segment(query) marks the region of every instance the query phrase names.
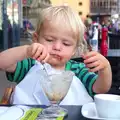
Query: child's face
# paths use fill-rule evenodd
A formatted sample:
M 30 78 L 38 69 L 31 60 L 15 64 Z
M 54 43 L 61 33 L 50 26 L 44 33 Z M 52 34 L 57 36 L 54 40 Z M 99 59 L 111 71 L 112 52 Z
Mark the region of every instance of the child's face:
M 65 26 L 62 22 L 58 24 L 56 24 L 53 22 L 48 21 L 46 20 L 41 27 L 40 35 L 39 38 L 39 42 L 44 45 L 47 49 L 50 55 L 50 58 L 48 62 L 50 64 L 54 67 L 58 68 L 62 68 L 65 67 L 66 62 L 71 59 L 71 58 L 74 54 L 76 49 L 77 41 L 76 37 L 75 36 L 72 31 L 71 27 Z

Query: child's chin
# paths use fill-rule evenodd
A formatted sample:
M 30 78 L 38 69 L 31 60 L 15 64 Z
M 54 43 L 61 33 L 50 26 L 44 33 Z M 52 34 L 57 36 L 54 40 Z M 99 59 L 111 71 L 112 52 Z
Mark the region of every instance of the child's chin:
M 57 65 L 61 62 L 59 60 L 55 59 L 51 59 L 49 62 L 49 64 L 53 65 Z

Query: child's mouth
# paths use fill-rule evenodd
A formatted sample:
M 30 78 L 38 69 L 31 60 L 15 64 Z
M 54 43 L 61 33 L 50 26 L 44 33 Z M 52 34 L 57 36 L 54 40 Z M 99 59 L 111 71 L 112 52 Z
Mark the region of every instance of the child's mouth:
M 61 60 L 63 58 L 60 56 L 55 54 L 51 54 L 52 57 L 56 59 Z

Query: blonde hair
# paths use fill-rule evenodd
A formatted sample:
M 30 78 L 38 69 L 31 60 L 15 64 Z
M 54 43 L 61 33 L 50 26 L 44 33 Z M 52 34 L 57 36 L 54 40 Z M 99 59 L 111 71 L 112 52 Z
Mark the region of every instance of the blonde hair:
M 85 26 L 80 18 L 81 17 L 77 14 L 79 13 L 74 12 L 69 6 L 51 6 L 49 7 L 44 9 L 40 12 L 40 16 L 36 29 L 36 33 L 39 34 L 40 32 L 41 26 L 46 19 L 48 20 L 55 21 L 52 23 L 56 22 L 60 24 L 65 24 L 69 25 L 72 29 L 74 33 L 77 37 L 78 40 L 76 41 L 78 41 L 77 46 L 79 50 L 80 53 L 79 54 L 87 51 L 87 44 L 85 39 L 84 38 L 84 34 L 86 29 Z

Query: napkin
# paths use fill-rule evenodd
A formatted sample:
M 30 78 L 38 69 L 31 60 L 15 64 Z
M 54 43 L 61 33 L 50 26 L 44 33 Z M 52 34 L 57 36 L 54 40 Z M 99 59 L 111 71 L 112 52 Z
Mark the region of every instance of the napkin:
M 17 85 L 13 94 L 12 95 L 12 100 L 11 98 L 13 104 L 28 104 L 33 105 L 37 104 L 42 105 L 50 105 L 50 102 L 47 97 L 42 87 L 42 86 L 41 82 L 45 80 L 46 79 L 48 79 L 47 76 L 48 75 L 58 72 L 56 70 L 52 68 L 49 64 L 45 63 L 44 65 L 40 63 L 36 62 L 36 63 L 30 70 L 22 81 Z M 74 76 L 71 84 L 67 94 L 63 100 L 61 101 L 60 105 L 81 105 L 85 104 L 89 102 L 91 102 L 94 100 L 89 95 L 86 89 L 82 83 L 80 79 L 79 79 L 75 76 Z M 59 70 L 58 74 L 60 72 Z

